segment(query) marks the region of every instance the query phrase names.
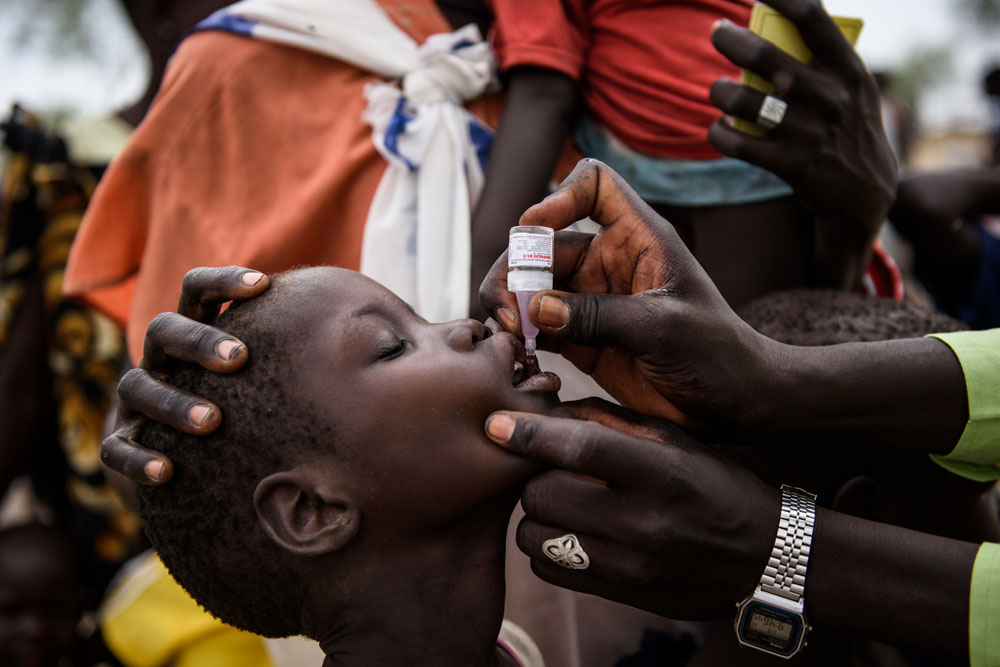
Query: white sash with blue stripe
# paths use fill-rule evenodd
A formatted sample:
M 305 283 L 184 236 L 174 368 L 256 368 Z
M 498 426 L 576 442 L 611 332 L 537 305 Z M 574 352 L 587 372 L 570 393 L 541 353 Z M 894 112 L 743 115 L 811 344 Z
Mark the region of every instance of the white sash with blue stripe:
M 374 0 L 242 0 L 216 12 L 198 25 L 197 30 L 222 29 L 319 53 L 353 64 L 388 80 L 366 87 L 367 106 L 363 118 L 371 125 L 373 143 L 389 163 L 370 206 L 363 237 L 361 271 L 390 288 L 430 321 L 443 321 L 465 316 L 469 299 L 471 212 L 480 192 L 492 132 L 465 110 L 463 104 L 496 87 L 493 56 L 474 24 L 453 32 L 433 35 L 420 46 L 395 25 Z

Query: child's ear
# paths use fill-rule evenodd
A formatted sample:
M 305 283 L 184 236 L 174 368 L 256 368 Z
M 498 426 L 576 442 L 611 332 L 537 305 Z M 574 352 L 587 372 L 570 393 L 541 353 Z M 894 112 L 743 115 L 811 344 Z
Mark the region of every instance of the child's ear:
M 273 474 L 259 482 L 254 493 L 254 505 L 260 521 L 271 538 L 282 547 L 298 555 L 311 556 L 333 552 L 348 544 L 358 531 L 361 521 L 359 509 L 329 479 L 318 471 L 302 468 Z

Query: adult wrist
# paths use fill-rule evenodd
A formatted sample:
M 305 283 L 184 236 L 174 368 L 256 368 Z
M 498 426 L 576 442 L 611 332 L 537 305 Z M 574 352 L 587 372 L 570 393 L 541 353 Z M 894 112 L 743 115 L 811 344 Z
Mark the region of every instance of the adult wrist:
M 816 349 L 782 343 L 758 334 L 760 339 L 757 343 L 757 362 L 758 372 L 755 380 L 749 383 L 747 389 L 751 394 L 748 418 L 744 425 L 748 431 L 769 441 L 792 431 L 799 431 L 816 412 L 815 402 L 821 397 L 810 389 L 810 382 L 814 380 L 815 369 L 819 366 L 812 358 Z
M 738 604 L 735 627 L 738 643 L 783 658 L 791 658 L 805 648 L 807 635 L 811 629 L 805 611 L 805 598 L 809 559 L 812 545 L 816 515 L 816 494 L 783 484 L 780 517 L 767 564 L 752 592 Z

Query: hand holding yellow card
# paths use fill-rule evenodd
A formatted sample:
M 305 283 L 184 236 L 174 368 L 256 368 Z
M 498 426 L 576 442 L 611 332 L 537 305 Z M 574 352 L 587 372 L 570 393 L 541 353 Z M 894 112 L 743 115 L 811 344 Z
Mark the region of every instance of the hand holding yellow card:
M 777 11 L 763 4 L 756 4 L 752 10 L 749 27 L 750 31 L 772 43 L 793 57 L 808 64 L 812 58 L 812 53 L 803 41 L 798 30 L 793 23 Z M 862 18 L 832 17 L 851 45 L 855 45 L 863 26 Z M 742 73 L 741 83 L 766 94 L 772 94 L 775 90 L 773 85 L 759 75 L 744 69 Z M 755 136 L 766 136 L 766 130 L 761 125 L 737 118 L 733 118 L 733 128 Z

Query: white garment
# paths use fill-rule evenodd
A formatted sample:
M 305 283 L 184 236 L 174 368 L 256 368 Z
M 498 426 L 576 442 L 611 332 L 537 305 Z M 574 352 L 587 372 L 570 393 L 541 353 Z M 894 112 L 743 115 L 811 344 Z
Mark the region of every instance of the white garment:
M 521 667 L 546 667 L 541 653 L 534 641 L 520 626 L 505 618 L 502 623 L 498 639 L 498 643 L 516 659 Z
M 390 288 L 430 321 L 443 321 L 465 316 L 470 295 L 469 280 L 471 261 L 471 212 L 483 185 L 483 172 L 472 133 L 483 136 L 488 132 L 462 105 L 496 86 L 495 67 L 491 52 L 474 24 L 450 33 L 432 35 L 421 47 L 395 25 L 374 0 L 331 1 L 327 0 L 242 0 L 213 14 L 199 25 L 199 29 L 223 29 L 316 52 L 345 61 L 386 78 L 386 82 L 371 85 L 364 91 L 369 102 L 363 118 L 373 127 L 373 143 L 389 163 L 369 210 L 362 243 L 361 271 Z

